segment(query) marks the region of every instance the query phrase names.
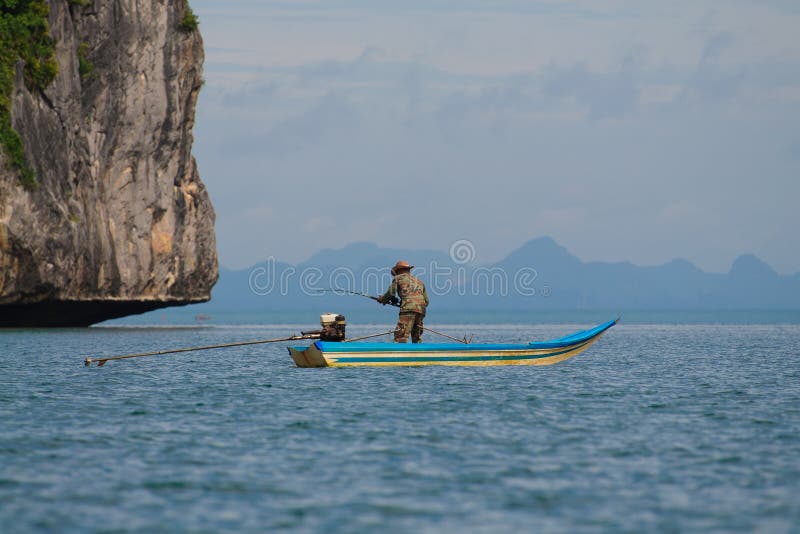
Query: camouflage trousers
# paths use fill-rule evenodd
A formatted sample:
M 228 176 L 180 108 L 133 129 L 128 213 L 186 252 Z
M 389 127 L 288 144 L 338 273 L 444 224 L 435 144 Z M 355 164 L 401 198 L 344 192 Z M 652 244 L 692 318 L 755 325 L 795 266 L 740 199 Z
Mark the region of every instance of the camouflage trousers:
M 420 343 L 422 335 L 424 314 L 413 312 L 400 312 L 397 325 L 394 336 L 394 341 L 400 343 L 406 343 L 410 333 L 413 343 Z

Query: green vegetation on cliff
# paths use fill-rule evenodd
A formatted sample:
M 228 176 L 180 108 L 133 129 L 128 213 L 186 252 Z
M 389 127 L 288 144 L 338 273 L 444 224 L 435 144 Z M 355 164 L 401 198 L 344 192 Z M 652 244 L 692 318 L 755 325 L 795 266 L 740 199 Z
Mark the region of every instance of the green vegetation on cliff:
M 79 69 L 79 74 L 82 80 L 91 80 L 95 75 L 95 65 L 88 59 L 89 45 L 85 42 L 81 42 L 78 47 Z
M 39 0 L 0 0 L 0 145 L 7 158 L 7 166 L 18 173 L 22 184 L 26 187 L 32 189 L 38 186 L 35 175 L 25 158 L 22 140 L 11 124 L 12 93 L 15 76 L 15 66 L 20 59 L 24 61 L 24 75 L 26 86 L 31 90 L 42 89 L 52 82 L 57 73 L 57 64 L 54 58 L 54 43 L 49 34 L 48 19 L 49 10 L 46 2 Z
M 199 19 L 194 13 L 192 9 L 189 4 L 188 0 L 184 0 L 184 16 L 178 26 L 179 30 L 186 32 L 192 32 L 198 29 L 199 23 Z

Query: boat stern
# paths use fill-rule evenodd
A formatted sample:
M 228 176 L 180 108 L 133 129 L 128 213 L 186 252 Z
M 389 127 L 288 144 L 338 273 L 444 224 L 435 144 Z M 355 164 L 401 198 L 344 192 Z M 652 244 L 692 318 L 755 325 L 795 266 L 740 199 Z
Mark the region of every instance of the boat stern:
M 315 343 L 307 347 L 288 347 L 288 350 L 293 360 L 298 367 L 310 368 L 313 367 L 325 367 L 328 365 L 322 353 Z

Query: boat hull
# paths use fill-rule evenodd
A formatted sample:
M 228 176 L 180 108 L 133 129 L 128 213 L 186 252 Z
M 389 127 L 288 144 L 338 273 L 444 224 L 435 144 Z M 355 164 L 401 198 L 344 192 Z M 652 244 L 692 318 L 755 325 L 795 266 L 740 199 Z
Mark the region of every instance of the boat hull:
M 561 362 L 580 354 L 596 342 L 606 330 L 614 325 L 617 321 L 610 321 L 593 329 L 582 331 L 551 341 L 521 345 L 475 344 L 406 344 L 384 343 L 317 342 L 307 347 L 289 347 L 289 351 L 295 363 L 300 367 L 405 366 L 437 365 L 452 366 L 540 365 L 549 365 Z

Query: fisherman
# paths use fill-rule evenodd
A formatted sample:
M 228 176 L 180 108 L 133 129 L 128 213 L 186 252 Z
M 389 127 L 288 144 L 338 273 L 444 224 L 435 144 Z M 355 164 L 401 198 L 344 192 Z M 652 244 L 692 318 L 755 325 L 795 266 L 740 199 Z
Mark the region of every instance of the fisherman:
M 414 266 L 401 259 L 391 270 L 393 281 L 385 294 L 378 298 L 378 302 L 385 305 L 396 295 L 400 298 L 400 309 L 398 321 L 395 332 L 394 341 L 400 343 L 406 343 L 410 332 L 413 343 L 420 343 L 423 329 L 423 321 L 429 301 L 424 283 L 410 273 Z

